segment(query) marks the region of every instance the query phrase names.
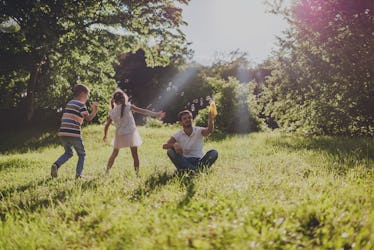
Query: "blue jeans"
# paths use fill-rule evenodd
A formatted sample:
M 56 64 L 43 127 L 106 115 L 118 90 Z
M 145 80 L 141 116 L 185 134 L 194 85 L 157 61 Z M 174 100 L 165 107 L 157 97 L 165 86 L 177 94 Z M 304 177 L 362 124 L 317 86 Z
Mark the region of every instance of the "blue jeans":
M 192 157 L 184 157 L 183 155 L 176 153 L 176 151 L 172 148 L 171 148 L 167 150 L 167 154 L 168 156 L 176 167 L 178 171 L 189 170 L 196 170 L 203 167 L 211 167 L 213 163 L 217 160 L 218 156 L 218 152 L 215 150 L 211 150 L 206 153 L 202 158 Z
M 60 139 L 65 151 L 57 160 L 55 163 L 56 164 L 58 168 L 67 161 L 73 156 L 73 153 L 72 148 L 74 148 L 78 155 L 78 161 L 76 169 L 76 175 L 79 176 L 82 174 L 85 158 L 85 154 L 86 156 L 85 150 L 82 139 L 80 138 L 71 137 L 65 136 L 61 136 Z

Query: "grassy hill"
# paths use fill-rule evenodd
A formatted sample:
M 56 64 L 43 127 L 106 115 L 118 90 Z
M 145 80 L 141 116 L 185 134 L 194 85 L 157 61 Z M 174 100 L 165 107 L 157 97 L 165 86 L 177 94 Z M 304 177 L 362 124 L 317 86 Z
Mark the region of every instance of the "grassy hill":
M 206 249 L 327 249 L 374 249 L 374 138 L 301 137 L 284 135 L 277 133 L 256 133 L 248 135 L 210 137 L 205 144 L 205 150 L 216 148 L 219 153 L 219 158 L 211 170 L 194 175 L 174 175 L 175 170 L 161 146 L 177 128 L 138 128 L 144 143 L 139 149 L 140 165 L 140 177 L 135 176 L 129 149 L 122 149 L 108 178 L 103 176 L 107 160 L 112 150 L 111 146 L 102 142 L 103 126 L 92 125 L 83 129 L 87 156 L 83 174 L 90 176 L 88 180 L 74 180 L 76 156 L 62 166 L 57 179 L 50 179 L 50 166 L 63 151 L 54 132 L 27 131 L 2 133 L 0 137 L 0 249 L 185 249 L 189 248 Z

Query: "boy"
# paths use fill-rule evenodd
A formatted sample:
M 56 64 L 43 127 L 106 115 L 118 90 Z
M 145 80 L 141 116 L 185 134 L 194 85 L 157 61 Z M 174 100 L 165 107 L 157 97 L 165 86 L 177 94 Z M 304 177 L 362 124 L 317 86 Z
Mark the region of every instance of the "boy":
M 73 89 L 73 99 L 67 103 L 62 116 L 61 121 L 61 125 L 58 134 L 65 151 L 56 161 L 51 167 L 51 177 L 56 178 L 58 174 L 58 170 L 61 166 L 63 164 L 73 156 L 72 148 L 74 148 L 78 155 L 78 161 L 76 169 L 76 178 L 83 178 L 82 173 L 84 164 L 85 156 L 85 151 L 81 135 L 81 126 L 84 120 L 91 121 L 95 117 L 98 110 L 97 104 L 95 101 L 92 105 L 93 111 L 89 113 L 85 104 L 88 100 L 90 91 L 89 91 L 88 87 L 82 84 L 76 84 Z

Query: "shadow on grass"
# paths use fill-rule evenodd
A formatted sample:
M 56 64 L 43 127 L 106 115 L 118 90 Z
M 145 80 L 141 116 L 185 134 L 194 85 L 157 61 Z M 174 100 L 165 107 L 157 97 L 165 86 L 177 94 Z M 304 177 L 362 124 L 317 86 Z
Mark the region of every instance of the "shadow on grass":
M 194 178 L 199 173 L 192 173 L 192 175 L 188 176 L 183 176 L 180 183 L 184 186 L 186 187 L 186 193 L 183 199 L 179 202 L 178 207 L 178 208 L 182 208 L 190 203 L 190 202 L 192 198 L 195 194 L 196 192 Z
M 156 191 L 162 186 L 166 185 L 172 181 L 172 180 L 178 182 L 180 186 L 185 187 L 186 189 L 186 194 L 184 198 L 179 202 L 178 207 L 182 207 L 190 202 L 191 198 L 192 198 L 196 191 L 195 190 L 194 177 L 198 175 L 198 172 L 180 173 L 176 173 L 170 174 L 166 172 L 161 173 L 157 173 L 153 175 L 148 178 L 143 186 L 136 189 L 130 197 L 130 201 L 136 201 L 140 200 L 144 197 L 147 196 Z
M 143 197 L 148 195 L 158 189 L 158 188 L 167 184 L 174 178 L 175 178 L 176 174 L 171 174 L 167 172 L 163 172 L 161 173 L 157 173 L 152 175 L 145 181 L 144 185 L 134 190 L 134 191 L 130 197 L 131 202 L 132 201 L 137 201 L 141 199 Z
M 52 145 L 59 145 L 59 140 L 55 129 L 45 129 L 29 128 L 31 129 L 2 131 L 0 134 L 0 153 L 24 153 L 30 150 L 33 150 Z
M 364 137 L 357 137 L 353 138 L 347 137 L 332 137 L 328 136 L 312 137 L 288 136 L 284 136 L 271 141 L 270 144 L 281 149 L 286 149 L 290 151 L 309 150 L 317 152 L 324 152 L 326 153 L 338 172 L 341 170 L 341 164 L 344 164 L 348 166 L 354 166 L 358 164 L 361 164 L 369 169 L 373 169 L 374 165 L 372 162 L 374 161 L 374 138 Z
M 1 202 L 4 198 L 11 197 L 14 193 L 23 192 L 33 187 L 42 185 L 43 184 L 47 184 L 51 182 L 53 180 L 50 178 L 48 179 L 44 179 L 37 182 L 31 182 L 27 184 L 9 188 L 4 190 L 0 190 L 0 200 Z
M 54 206 L 67 200 L 77 189 L 83 191 L 89 190 L 96 189 L 99 184 L 97 180 L 101 178 L 95 178 L 88 180 L 76 180 L 74 185 L 59 191 L 50 196 L 46 197 L 45 196 L 38 199 L 38 197 L 31 197 L 25 201 L 21 200 L 15 203 L 11 204 L 11 207 L 5 208 L 0 208 L 0 220 L 5 222 L 7 212 L 13 208 L 17 208 L 14 210 L 19 212 L 26 211 L 28 213 L 52 206 Z M 49 179 L 44 179 L 38 182 L 31 182 L 27 184 L 15 187 L 0 191 L 0 201 L 4 200 L 9 197 L 11 197 L 16 193 L 21 193 L 33 188 L 44 185 L 45 186 L 49 186 L 50 190 L 54 188 L 52 184 L 57 181 L 66 181 L 66 179 L 59 180 L 48 178 Z
M 12 169 L 19 169 L 28 168 L 31 166 L 43 166 L 43 162 L 42 164 L 41 162 L 30 158 L 26 159 L 18 158 L 19 157 L 12 159 L 8 159 L 5 161 L 0 161 L 0 172 L 11 168 Z

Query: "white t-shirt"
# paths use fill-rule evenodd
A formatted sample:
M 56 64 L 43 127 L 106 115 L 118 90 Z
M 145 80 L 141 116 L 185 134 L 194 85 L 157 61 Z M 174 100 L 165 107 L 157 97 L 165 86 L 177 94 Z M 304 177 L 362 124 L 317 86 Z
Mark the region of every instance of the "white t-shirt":
M 186 135 L 183 129 L 173 134 L 172 136 L 181 147 L 182 147 L 183 151 L 183 156 L 188 157 L 197 157 L 199 158 L 203 157 L 203 146 L 204 142 L 202 133 L 201 132 L 206 128 L 200 127 L 193 127 L 192 126 L 193 130 L 190 136 Z
M 135 131 L 136 130 L 136 126 L 134 118 L 131 109 L 131 104 L 127 104 L 124 109 L 122 119 L 121 116 L 121 109 L 122 105 L 118 105 L 116 106 L 110 111 L 109 116 L 112 121 L 113 121 L 116 128 L 116 134 L 118 135 L 122 135 L 129 134 Z

